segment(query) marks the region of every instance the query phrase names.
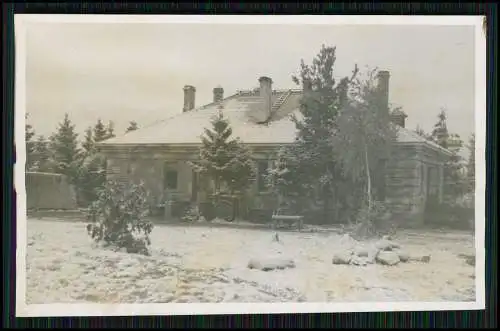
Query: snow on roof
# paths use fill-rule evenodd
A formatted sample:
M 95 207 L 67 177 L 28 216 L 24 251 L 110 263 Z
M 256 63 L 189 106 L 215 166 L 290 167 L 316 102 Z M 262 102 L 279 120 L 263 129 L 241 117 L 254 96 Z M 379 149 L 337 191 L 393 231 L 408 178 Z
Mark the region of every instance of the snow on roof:
M 190 145 L 201 143 L 201 138 L 205 128 L 210 127 L 210 121 L 217 113 L 221 104 L 223 113 L 233 129 L 233 135 L 240 138 L 242 142 L 249 144 L 288 144 L 294 142 L 296 134 L 296 127 L 289 115 L 294 114 L 300 118 L 299 105 L 301 93 L 296 90 L 289 91 L 274 91 L 272 98 L 272 104 L 276 101 L 282 93 L 290 93 L 285 101 L 274 114 L 271 121 L 266 124 L 257 124 L 251 114 L 262 106 L 262 100 L 250 91 L 237 93 L 224 99 L 220 104 L 211 103 L 190 111 L 184 112 L 153 124 L 111 139 L 101 142 L 100 145 L 145 145 L 152 144 L 156 145 L 167 144 L 177 145 L 182 144 Z M 448 154 L 448 151 L 435 143 L 428 140 L 407 128 L 398 127 L 398 143 L 421 143 Z
M 210 121 L 218 111 L 219 104 L 210 104 L 191 111 L 185 112 L 154 124 L 102 142 L 101 145 L 142 144 L 197 144 L 201 142 L 200 138 L 205 128 L 210 127 Z M 271 121 L 267 124 L 257 124 L 251 114 L 263 104 L 258 97 L 245 95 L 235 95 L 222 100 L 223 113 L 231 125 L 234 137 L 238 137 L 246 144 L 283 144 L 292 143 L 295 138 L 295 125 L 287 114 L 282 114 L 281 110 L 276 113 L 282 116 L 279 120 Z M 282 106 L 289 114 L 298 110 L 298 102 L 294 108 L 287 105 L 294 98 L 290 98 L 290 101 L 286 101 Z M 278 92 L 272 98 L 277 99 Z
M 439 150 L 447 154 L 451 153 L 450 152 L 434 142 L 431 141 L 421 136 L 415 132 L 406 128 L 399 127 L 398 130 L 398 142 L 403 143 L 421 143 L 426 144 L 431 147 L 435 149 Z

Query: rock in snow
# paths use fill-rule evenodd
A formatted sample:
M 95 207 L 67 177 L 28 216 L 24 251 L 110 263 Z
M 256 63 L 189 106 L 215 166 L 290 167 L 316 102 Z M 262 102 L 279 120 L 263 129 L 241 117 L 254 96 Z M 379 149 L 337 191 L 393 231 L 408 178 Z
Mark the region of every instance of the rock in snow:
M 359 257 L 367 257 L 370 255 L 370 251 L 371 249 L 365 245 L 358 245 L 354 250 L 354 254 Z
M 411 259 L 410 258 L 409 254 L 403 251 L 399 250 L 397 250 L 396 253 L 397 253 L 399 257 L 401 262 L 407 262 Z
M 370 263 L 372 263 L 373 262 L 369 261 L 368 257 L 364 256 L 359 256 L 353 255 L 351 259 L 350 264 L 358 266 L 365 266 Z
M 401 247 L 397 244 L 389 240 L 385 239 L 380 239 L 375 245 L 379 250 L 384 251 L 390 251 L 394 249 L 400 248 Z
M 376 260 L 379 264 L 392 266 L 398 264 L 400 261 L 399 255 L 395 252 L 391 251 L 382 251 L 377 255 Z
M 424 255 L 422 256 L 412 256 L 408 259 L 411 261 L 417 262 L 428 263 L 430 262 L 431 256 L 429 255 Z
M 249 261 L 247 267 L 250 269 L 256 269 L 264 271 L 269 271 L 278 269 L 279 270 L 290 268 L 294 268 L 295 264 L 293 260 L 288 259 L 276 258 L 262 258 L 260 259 L 254 258 Z
M 357 243 L 349 234 L 344 234 L 340 239 L 340 244 L 341 246 L 346 248 L 349 249 L 353 248 Z
M 352 257 L 353 256 L 352 251 L 348 250 L 343 250 L 345 251 L 341 251 L 334 254 L 332 261 L 333 264 L 350 264 Z

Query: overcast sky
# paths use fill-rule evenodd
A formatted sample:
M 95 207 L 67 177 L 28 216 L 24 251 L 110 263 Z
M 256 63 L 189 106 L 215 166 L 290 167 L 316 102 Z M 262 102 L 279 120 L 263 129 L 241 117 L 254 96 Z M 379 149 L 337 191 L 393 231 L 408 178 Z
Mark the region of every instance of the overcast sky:
M 258 86 L 258 76 L 266 75 L 273 79 L 275 88 L 295 88 L 290 76 L 297 72 L 302 57 L 308 64 L 323 44 L 337 46 L 336 72 L 338 76 L 348 75 L 356 63 L 360 66 L 378 67 L 391 72 L 390 89 L 390 102 L 401 106 L 408 115 L 407 127 L 414 128 L 418 124 L 429 132 L 441 107 L 448 109 L 449 129 L 466 138 L 474 129 L 474 26 L 396 26 L 254 25 L 176 24 L 30 23 L 27 29 L 26 103 L 29 119 L 38 133 L 47 135 L 52 132 L 67 111 L 80 132 L 100 118 L 105 121 L 114 120 L 118 131 L 123 131 L 130 120 L 136 120 L 141 126 L 183 111 L 183 86 L 187 84 L 196 86 L 196 106 L 211 102 L 213 88 L 221 84 L 227 97 L 238 89 L 248 89 Z

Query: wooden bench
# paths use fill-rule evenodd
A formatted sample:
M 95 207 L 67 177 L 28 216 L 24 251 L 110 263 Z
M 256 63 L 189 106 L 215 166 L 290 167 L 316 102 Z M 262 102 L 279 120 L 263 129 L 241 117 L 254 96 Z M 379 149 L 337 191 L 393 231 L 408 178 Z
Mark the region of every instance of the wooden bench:
M 301 231 L 301 230 L 303 226 L 303 216 L 295 215 L 288 215 L 285 213 L 283 213 L 283 210 L 278 210 L 277 212 L 272 215 L 272 226 L 273 230 L 277 229 L 279 225 L 283 225 L 283 223 L 287 223 L 289 225 L 293 225 L 293 224 L 297 225 L 298 230 Z

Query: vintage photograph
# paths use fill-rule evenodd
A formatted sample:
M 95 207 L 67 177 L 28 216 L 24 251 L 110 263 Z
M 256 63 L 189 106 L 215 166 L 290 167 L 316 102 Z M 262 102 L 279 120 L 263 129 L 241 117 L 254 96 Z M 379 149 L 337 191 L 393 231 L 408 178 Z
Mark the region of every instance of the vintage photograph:
M 372 304 L 374 310 L 383 310 L 383 303 L 448 303 L 484 303 L 484 269 L 484 252 L 476 249 L 484 246 L 484 215 L 476 209 L 484 203 L 484 133 L 476 130 L 485 120 L 485 73 L 477 61 L 485 61 L 483 19 L 474 16 L 442 24 L 419 21 L 408 25 L 409 16 L 386 21 L 381 17 L 362 24 L 333 16 L 315 21 L 304 16 L 261 21 L 256 17 L 176 17 L 140 17 L 136 20 L 107 15 L 94 16 L 36 15 L 16 17 L 16 116 L 18 220 L 18 300 L 24 307 L 58 305 L 180 304 L 192 314 L 195 304 L 226 305 L 237 312 L 238 304 L 282 303 L 290 312 L 297 303 Z M 477 135 L 482 146 L 474 144 Z

